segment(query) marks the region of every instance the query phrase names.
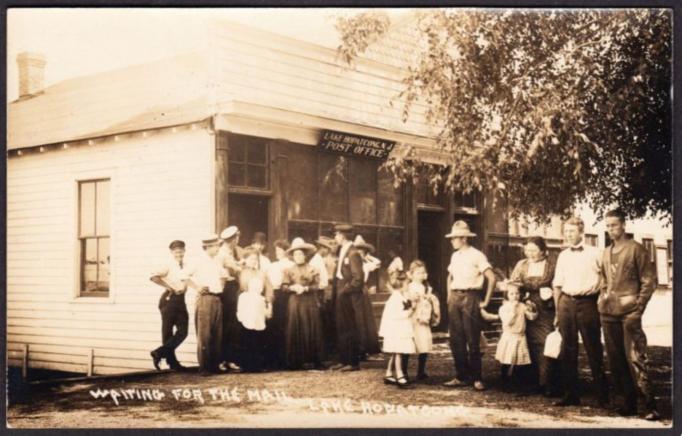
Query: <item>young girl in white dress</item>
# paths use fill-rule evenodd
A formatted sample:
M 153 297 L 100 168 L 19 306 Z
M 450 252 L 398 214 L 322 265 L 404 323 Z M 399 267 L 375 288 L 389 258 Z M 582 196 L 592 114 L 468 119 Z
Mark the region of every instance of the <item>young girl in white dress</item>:
M 409 267 L 408 275 L 410 282 L 408 286 L 408 296 L 415 306 L 415 309 L 411 317 L 413 326 L 415 341 L 416 352 L 418 355 L 418 365 L 417 380 L 423 380 L 428 378 L 425 368 L 428 354 L 432 350 L 433 344 L 432 333 L 431 328 L 440 322 L 440 303 L 427 281 L 428 277 L 425 263 L 420 260 L 414 260 Z M 408 359 L 406 355 L 403 370 L 407 376 Z
M 529 351 L 525 333 L 526 319 L 531 320 L 537 318 L 537 311 L 520 301 L 520 283 L 509 282 L 505 295 L 505 300 L 501 306 L 497 315 L 490 314 L 482 309 L 482 317 L 488 321 L 495 320 L 500 320 L 502 324 L 502 333 L 496 349 L 495 359 L 499 361 L 501 365 L 503 380 L 508 380 L 515 373 L 519 376 L 520 369 L 528 367 L 531 363 Z
M 411 301 L 407 297 L 406 282 L 406 274 L 402 271 L 396 271 L 389 276 L 389 287 L 391 294 L 385 305 L 380 323 L 379 336 L 383 338 L 383 344 L 382 351 L 390 355 L 383 383 L 394 384 L 402 388 L 408 387 L 409 383 L 403 371 L 402 364 L 402 356 L 416 353 L 413 328 L 411 317 L 414 309 Z

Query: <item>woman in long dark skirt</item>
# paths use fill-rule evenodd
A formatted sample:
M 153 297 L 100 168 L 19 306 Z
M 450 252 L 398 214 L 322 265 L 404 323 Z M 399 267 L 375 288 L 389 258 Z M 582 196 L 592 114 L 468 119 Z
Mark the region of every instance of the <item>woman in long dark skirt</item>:
M 381 261 L 369 255 L 376 250 L 373 245 L 366 242 L 362 236 L 358 235 L 352 244 L 360 251 L 363 262 L 363 269 L 365 273 L 362 296 L 363 310 L 356 314 L 356 320 L 360 337 L 360 356 L 361 360 L 382 360 L 384 358 L 372 356 L 380 353 L 379 340 L 377 327 L 371 300 L 367 288 L 367 277 L 379 267 Z
M 547 247 L 543 237 L 535 236 L 527 239 L 523 249 L 526 257 L 517 263 L 511 275 L 511 280 L 522 283 L 521 291 L 525 304 L 532 304 L 537 308 L 538 316 L 535 320 L 526 322 L 526 334 L 532 365 L 533 380 L 529 380 L 530 384 L 538 391 L 548 396 L 554 396 L 558 395 L 559 382 L 558 384 L 559 370 L 556 360 L 544 356 L 544 347 L 546 338 L 554 329 L 555 308 L 552 293 L 552 284 L 555 268 L 555 261 L 547 257 Z
M 304 365 L 309 364 L 316 368 L 323 368 L 322 358 L 324 350 L 322 326 L 318 301 L 319 272 L 307 262 L 315 251 L 315 246 L 308 244 L 301 238 L 296 238 L 287 252 L 291 255 L 295 265 L 283 271 L 282 289 L 289 293 L 286 335 L 286 349 L 285 354 L 287 366 L 291 369 L 301 369 Z

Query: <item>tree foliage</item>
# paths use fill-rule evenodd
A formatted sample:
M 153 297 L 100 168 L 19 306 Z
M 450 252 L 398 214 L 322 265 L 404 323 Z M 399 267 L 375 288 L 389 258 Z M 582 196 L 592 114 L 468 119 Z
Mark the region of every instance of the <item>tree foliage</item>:
M 553 214 L 568 215 L 577 204 L 586 203 L 599 214 L 618 205 L 632 218 L 653 214 L 671 215 L 671 14 L 667 10 L 645 9 L 604 10 L 541 10 L 437 9 L 415 14 L 420 44 L 415 44 L 415 60 L 405 67 L 404 90 L 398 97 L 403 103 L 404 119 L 409 117 L 415 101 L 427 104 L 426 121 L 438 128 L 437 147 L 446 153 L 447 170 L 433 173 L 434 179 L 449 189 L 466 192 L 483 191 L 505 199 L 512 216 L 523 214 L 543 220 Z M 338 51 L 349 64 L 382 37 L 390 37 L 388 18 L 382 14 L 365 13 L 336 22 L 343 42 Z M 417 173 L 415 155 L 394 156 L 387 164 L 400 180 Z

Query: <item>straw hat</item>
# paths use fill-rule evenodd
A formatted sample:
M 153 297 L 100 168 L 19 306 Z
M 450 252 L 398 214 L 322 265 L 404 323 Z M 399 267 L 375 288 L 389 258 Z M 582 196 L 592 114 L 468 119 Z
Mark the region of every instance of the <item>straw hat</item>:
M 225 241 L 226 241 L 233 238 L 234 237 L 240 233 L 238 227 L 236 226 L 229 226 L 222 231 L 219 237 Z
M 363 235 L 357 235 L 355 239 L 352 244 L 355 248 L 365 249 L 371 253 L 375 252 L 375 247 L 371 244 L 367 243 L 362 236 Z
M 474 237 L 477 235 L 471 232 L 469 226 L 466 222 L 462 220 L 458 220 L 453 223 L 450 233 L 444 236 L 449 239 L 457 237 Z
M 335 244 L 333 239 L 328 237 L 322 236 L 317 240 L 315 242 L 316 245 L 328 248 L 329 250 L 333 250 Z
M 215 245 L 219 244 L 220 240 L 220 239 L 217 234 L 213 234 L 209 236 L 203 239 L 202 238 L 202 243 L 203 247 L 206 247 L 211 245 Z
M 310 255 L 316 251 L 316 247 L 313 245 L 305 242 L 302 238 L 298 237 L 293 240 L 291 245 L 289 249 L 287 250 L 287 254 L 293 254 L 294 251 L 299 250 L 303 250 L 306 255 Z

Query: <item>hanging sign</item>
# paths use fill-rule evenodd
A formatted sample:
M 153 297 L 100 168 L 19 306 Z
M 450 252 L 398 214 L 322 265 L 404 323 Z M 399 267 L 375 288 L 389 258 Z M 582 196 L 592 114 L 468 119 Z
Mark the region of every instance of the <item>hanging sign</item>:
M 385 160 L 389 154 L 393 149 L 396 143 L 392 141 L 329 130 L 322 130 L 318 145 L 321 150 L 333 153 L 361 157 Z

